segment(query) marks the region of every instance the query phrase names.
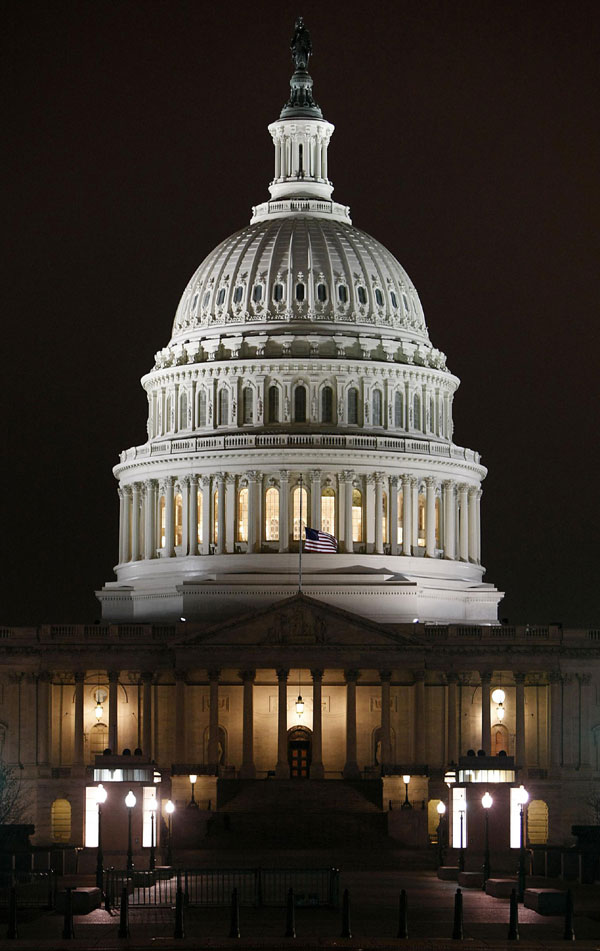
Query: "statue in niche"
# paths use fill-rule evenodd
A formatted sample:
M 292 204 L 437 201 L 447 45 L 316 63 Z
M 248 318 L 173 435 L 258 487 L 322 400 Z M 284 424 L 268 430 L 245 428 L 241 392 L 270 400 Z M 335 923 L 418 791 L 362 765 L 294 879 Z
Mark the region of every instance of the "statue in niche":
M 312 52 L 312 46 L 310 34 L 304 24 L 303 17 L 299 16 L 296 20 L 294 34 L 291 42 L 292 58 L 296 71 L 306 71 L 309 59 Z

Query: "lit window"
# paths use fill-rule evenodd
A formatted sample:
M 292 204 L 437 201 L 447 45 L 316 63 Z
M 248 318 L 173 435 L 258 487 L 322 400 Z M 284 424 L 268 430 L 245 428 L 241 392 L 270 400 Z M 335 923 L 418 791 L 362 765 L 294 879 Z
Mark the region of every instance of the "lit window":
M 279 283 L 275 283 L 273 290 L 273 298 L 275 302 L 280 302 L 283 298 L 284 293 L 284 289 L 283 284 Z
M 305 487 L 296 486 L 293 491 L 293 539 L 299 541 L 302 527 L 302 534 L 304 538 L 304 529 L 307 523 L 308 505 L 308 493 Z M 300 520 L 300 506 L 302 509 L 302 517 Z M 299 504 L 302 499 L 302 505 Z
M 273 385 L 269 387 L 268 396 L 268 413 L 270 422 L 279 422 L 279 390 L 277 386 Z
M 243 287 L 238 285 L 234 291 L 233 299 L 234 303 L 238 304 L 242 301 L 243 295 Z
M 226 289 L 222 288 L 218 291 L 216 302 L 218 306 L 222 305 L 224 303 L 225 297 L 225 290 Z
M 175 512 L 174 541 L 175 546 L 182 546 L 182 537 L 183 511 L 182 496 L 179 492 L 175 496 Z
M 300 302 L 304 301 L 305 295 L 305 289 L 304 284 L 300 283 L 296 284 L 295 292 L 296 300 Z
M 336 507 L 335 492 L 333 488 L 329 487 L 325 487 L 322 491 L 321 502 L 321 530 L 330 534 L 335 535 Z
M 142 800 L 142 847 L 150 847 L 152 843 L 152 835 L 154 835 L 154 845 L 157 846 L 158 842 L 158 827 L 160 823 L 160 818 L 158 808 L 154 811 L 154 823 L 152 819 L 152 811 L 150 807 L 150 802 L 156 799 L 156 790 L 154 786 L 143 787 Z
M 451 789 L 452 799 L 452 847 L 455 849 L 466 848 L 468 844 L 467 825 L 467 811 L 466 788 L 453 786 Z
M 327 286 L 323 283 L 319 283 L 317 287 L 317 297 L 320 302 L 327 302 Z
M 348 390 L 347 399 L 347 417 L 348 423 L 354 425 L 358 424 L 358 390 L 353 387 Z
M 352 491 L 352 542 L 362 542 L 362 492 L 355 488 Z
M 367 303 L 367 295 L 366 290 L 363 286 L 359 286 L 357 293 L 359 303 L 363 305 Z
M 237 529 L 238 541 L 243 542 L 248 542 L 248 487 L 243 487 L 238 494 L 238 518 Z
M 347 303 L 348 299 L 348 290 L 347 286 L 342 284 L 338 288 L 338 298 L 341 303 Z
M 102 755 L 108 744 L 108 728 L 106 724 L 99 722 L 93 725 L 89 732 L 89 750 L 91 763 L 95 763 L 95 756 Z
M 251 388 L 247 387 L 243 389 L 243 423 L 253 423 L 253 392 Z
M 321 421 L 327 423 L 332 422 L 333 404 L 333 392 L 331 387 L 327 386 L 323 388 L 321 395 Z
M 384 301 L 383 296 L 381 291 L 378 287 L 375 291 L 375 296 L 376 302 L 379 307 L 383 306 Z
M 275 487 L 270 487 L 267 491 L 265 497 L 265 537 L 266 541 L 279 541 L 279 490 Z
M 425 533 L 426 505 L 426 498 L 424 493 L 420 492 L 418 496 L 418 547 L 425 547 L 426 540 Z
M 51 837 L 54 842 L 65 843 L 70 842 L 71 836 L 71 805 L 67 799 L 55 799 L 51 806 Z
M 306 422 L 306 390 L 304 386 L 297 386 L 294 392 L 294 422 Z
M 382 426 L 382 395 L 380 390 L 377 389 L 373 391 L 372 423 L 375 426 Z
M 253 289 L 252 298 L 253 302 L 257 303 L 262 300 L 262 285 L 255 285 Z

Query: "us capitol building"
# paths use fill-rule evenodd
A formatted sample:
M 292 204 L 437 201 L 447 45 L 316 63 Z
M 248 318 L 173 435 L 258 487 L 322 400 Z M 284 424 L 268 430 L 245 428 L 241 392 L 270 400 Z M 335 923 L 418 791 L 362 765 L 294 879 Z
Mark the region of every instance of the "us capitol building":
M 485 469 L 477 452 L 453 442 L 453 399 L 460 383 L 430 339 L 417 289 L 392 253 L 351 222 L 349 207 L 332 199 L 327 152 L 334 128 L 313 99 L 308 32 L 299 20 L 292 45 L 294 66 L 289 99 L 269 129 L 276 153 L 269 199 L 254 207 L 249 225 L 220 243 L 201 263 L 182 294 L 168 342 L 142 380 L 148 403 L 147 441 L 121 452 L 117 466 L 119 529 L 116 577 L 97 592 L 102 609 L 101 623 L 1 629 L 0 733 L 4 759 L 16 769 L 29 796 L 36 844 L 97 845 L 96 786 L 136 791 L 135 848 L 141 866 L 149 843 L 150 799 L 186 806 L 194 774 L 196 802 L 218 814 L 226 796 L 229 813 L 259 812 L 267 794 L 303 778 L 303 789 L 339 790 L 369 786 L 372 806 L 390 819 L 389 831 L 401 843 L 415 844 L 416 827 L 403 830 L 395 802 L 423 803 L 422 847 L 437 820 L 435 805 L 451 797 L 450 839 L 456 845 L 458 809 L 469 827 L 469 790 L 483 782 L 504 785 L 512 830 L 513 792 L 523 782 L 530 794 L 528 837 L 532 843 L 569 844 L 572 823 L 590 821 L 587 802 L 600 775 L 600 631 L 500 625 L 497 612 L 502 593 L 482 578 L 480 510 Z M 336 537 L 337 552 L 301 552 L 305 525 Z

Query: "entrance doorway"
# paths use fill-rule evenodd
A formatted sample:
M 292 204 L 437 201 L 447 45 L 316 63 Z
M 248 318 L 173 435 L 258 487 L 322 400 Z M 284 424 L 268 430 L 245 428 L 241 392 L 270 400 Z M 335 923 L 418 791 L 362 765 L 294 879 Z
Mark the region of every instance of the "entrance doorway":
M 307 728 L 301 727 L 296 727 L 289 731 L 288 736 L 288 757 L 290 768 L 290 778 L 295 779 L 305 779 L 309 778 L 310 770 L 312 737 L 311 731 Z

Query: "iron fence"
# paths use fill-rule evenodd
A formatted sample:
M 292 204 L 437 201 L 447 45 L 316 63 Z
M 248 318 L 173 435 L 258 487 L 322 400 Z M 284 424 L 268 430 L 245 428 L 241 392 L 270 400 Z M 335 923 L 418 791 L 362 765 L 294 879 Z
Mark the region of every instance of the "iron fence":
M 14 885 L 16 891 L 17 905 L 22 908 L 30 907 L 53 909 L 56 904 L 57 882 L 57 873 L 53 870 L 46 871 L 7 871 L 0 873 L 0 907 L 9 907 L 11 889 Z

